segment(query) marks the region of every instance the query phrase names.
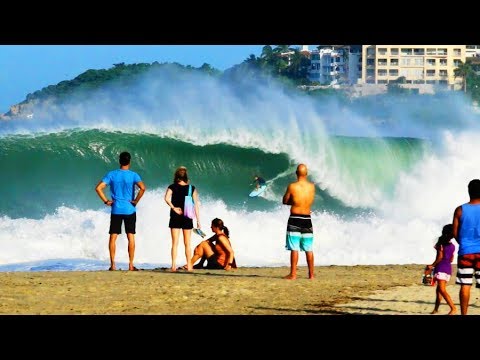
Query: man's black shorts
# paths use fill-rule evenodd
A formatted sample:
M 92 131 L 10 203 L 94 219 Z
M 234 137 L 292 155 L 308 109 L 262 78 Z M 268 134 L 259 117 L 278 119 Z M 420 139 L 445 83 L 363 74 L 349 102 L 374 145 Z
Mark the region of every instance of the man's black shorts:
M 130 215 L 116 214 L 111 214 L 109 234 L 121 234 L 121 226 L 123 220 L 125 227 L 125 232 L 135 234 L 136 232 L 136 212 Z

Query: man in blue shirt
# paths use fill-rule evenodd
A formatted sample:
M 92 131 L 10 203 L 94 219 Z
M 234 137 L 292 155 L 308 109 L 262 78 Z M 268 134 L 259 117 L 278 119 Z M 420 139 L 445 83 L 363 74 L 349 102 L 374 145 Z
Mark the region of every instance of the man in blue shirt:
M 121 226 L 123 221 L 128 240 L 129 270 L 134 271 L 138 270 L 133 264 L 135 249 L 136 217 L 136 206 L 145 192 L 146 188 L 139 175 L 135 172 L 129 170 L 130 166 L 131 156 L 129 152 L 122 152 L 119 157 L 120 169 L 109 171 L 97 185 L 95 189 L 98 195 L 107 206 L 111 206 L 111 213 L 109 235 L 110 271 L 116 270 L 115 259 L 117 237 L 121 232 Z M 106 197 L 103 191 L 108 186 L 110 186 L 111 201 Z M 135 185 L 140 189 L 135 197 Z
M 470 201 L 457 207 L 455 210 L 453 218 L 453 234 L 459 245 L 457 260 L 457 271 L 456 284 L 461 285 L 459 294 L 461 314 L 466 316 L 468 310 L 470 295 L 470 291 L 475 277 L 476 287 L 480 289 L 480 179 L 472 179 L 468 185 L 468 190 Z

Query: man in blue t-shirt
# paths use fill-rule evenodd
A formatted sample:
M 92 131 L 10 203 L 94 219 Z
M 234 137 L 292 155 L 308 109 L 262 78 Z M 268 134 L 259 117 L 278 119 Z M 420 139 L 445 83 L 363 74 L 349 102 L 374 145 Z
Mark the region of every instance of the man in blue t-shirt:
M 146 188 L 139 175 L 135 172 L 129 170 L 130 166 L 131 156 L 129 152 L 122 152 L 119 157 L 120 169 L 109 171 L 97 185 L 95 189 L 98 195 L 107 206 L 111 206 L 111 213 L 109 235 L 110 271 L 116 270 L 115 258 L 117 234 L 121 234 L 121 226 L 123 221 L 128 240 L 129 270 L 134 271 L 138 270 L 133 264 L 135 249 L 136 217 L 136 206 L 145 192 Z M 110 186 L 111 201 L 106 197 L 103 191 L 108 186 Z M 135 197 L 135 185 L 140 189 Z
M 470 201 L 459 206 L 455 210 L 453 218 L 453 234 L 459 245 L 457 260 L 457 269 L 456 284 L 460 284 L 460 290 L 459 295 L 461 314 L 466 315 L 468 310 L 470 295 L 470 291 L 473 284 L 473 280 L 475 277 L 476 287 L 480 289 L 480 191 L 480 179 L 472 179 L 468 185 L 468 190 Z

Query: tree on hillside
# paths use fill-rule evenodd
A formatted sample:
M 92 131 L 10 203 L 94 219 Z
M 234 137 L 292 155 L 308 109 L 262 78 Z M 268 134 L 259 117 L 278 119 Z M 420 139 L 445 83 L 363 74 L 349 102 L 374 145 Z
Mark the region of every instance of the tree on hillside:
M 206 63 L 205 63 L 198 69 L 210 75 L 217 76 L 221 75 L 221 71 L 217 69 L 212 67 L 210 64 Z
M 277 74 L 279 73 L 277 63 L 278 53 L 274 51 L 272 47 L 270 45 L 266 45 L 262 48 L 262 52 L 258 64 L 262 70 L 269 74 Z
M 286 75 L 298 83 L 311 83 L 308 79 L 308 73 L 310 65 L 310 59 L 305 55 L 300 52 L 299 49 L 293 49 L 293 53 L 290 57 L 290 65 L 288 65 L 285 71 L 285 75 Z
M 286 53 L 292 51 L 294 50 L 289 46 L 291 45 L 277 45 L 273 51 L 278 54 Z
M 274 53 L 273 54 L 273 49 L 270 45 L 266 45 L 262 48 L 262 52 L 260 58 L 266 62 L 268 62 L 272 60 Z
M 292 49 L 291 49 L 289 45 L 277 45 L 273 50 L 274 55 L 273 60 L 273 65 L 275 68 L 278 74 L 283 74 L 289 65 L 290 63 L 290 58 L 291 54 L 288 54 L 294 50 Z

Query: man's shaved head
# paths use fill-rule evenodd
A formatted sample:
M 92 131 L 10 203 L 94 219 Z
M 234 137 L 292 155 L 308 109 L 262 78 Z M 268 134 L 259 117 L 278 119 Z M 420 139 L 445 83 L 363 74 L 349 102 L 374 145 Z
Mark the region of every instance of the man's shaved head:
M 296 172 L 297 176 L 307 176 L 308 171 L 307 170 L 307 166 L 304 164 L 298 164 Z

